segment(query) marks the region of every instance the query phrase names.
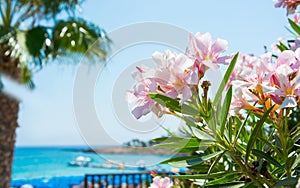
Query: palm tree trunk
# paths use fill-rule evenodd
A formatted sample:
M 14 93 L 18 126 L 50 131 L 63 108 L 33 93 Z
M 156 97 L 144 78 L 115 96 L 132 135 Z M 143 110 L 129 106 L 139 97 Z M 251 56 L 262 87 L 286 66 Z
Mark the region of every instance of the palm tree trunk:
M 19 101 L 5 94 L 0 91 L 0 187 L 3 188 L 8 188 L 10 187 L 10 183 L 12 171 L 12 164 L 14 152 L 14 147 L 16 134 L 15 131 L 18 126 L 18 121 Z

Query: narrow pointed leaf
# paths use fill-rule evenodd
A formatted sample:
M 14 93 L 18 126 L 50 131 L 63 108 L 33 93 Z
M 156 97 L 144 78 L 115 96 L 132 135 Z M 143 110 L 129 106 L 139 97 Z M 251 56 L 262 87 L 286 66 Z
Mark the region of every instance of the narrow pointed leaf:
M 288 50 L 289 48 L 282 43 L 280 41 L 280 43 L 276 45 L 280 50 L 281 51 Z
M 294 22 L 290 19 L 288 19 L 290 25 L 297 34 L 300 35 L 300 27 Z
M 161 143 L 154 146 L 154 147 L 161 148 L 173 148 L 177 149 L 184 148 L 199 148 L 201 146 L 202 142 L 203 144 L 206 143 L 205 141 L 199 142 L 199 140 L 195 138 L 182 138 L 176 141 L 173 141 L 171 138 L 170 141 L 168 139 Z M 207 142 L 207 145 L 211 145 L 213 143 L 211 142 Z
M 267 110 L 261 118 L 256 124 L 256 125 L 253 130 L 250 136 L 250 138 L 248 142 L 246 150 L 246 154 L 245 159 L 246 157 L 246 161 L 247 163 L 250 153 L 250 152 L 257 138 L 257 137 L 261 130 L 263 126 L 263 125 L 268 117 L 270 112 L 271 112 L 274 106 L 273 106 Z
M 197 115 L 200 113 L 197 110 L 192 107 L 185 104 L 180 105 L 179 101 L 166 96 L 160 94 L 156 94 L 152 93 L 153 94 L 148 94 L 150 98 L 154 100 L 161 105 L 166 107 L 170 109 L 171 110 L 182 113 L 188 115 Z
M 206 186 L 213 185 L 217 185 L 221 184 L 225 182 L 233 182 L 238 180 L 236 179 L 239 179 L 242 175 L 235 172 L 230 172 L 224 175 L 224 176 L 214 180 L 212 180 L 206 184 Z
M 201 140 L 215 141 L 215 140 L 212 136 L 205 132 L 200 130 L 200 129 L 193 127 L 191 127 L 192 131 L 195 136 L 196 137 Z
M 208 175 L 206 174 L 195 174 L 191 175 L 172 175 L 167 177 L 173 178 L 188 179 L 203 179 Z M 222 171 L 224 172 L 220 172 L 212 173 L 210 174 L 210 178 L 219 178 L 229 173 L 226 171 Z
M 213 169 L 223 156 L 226 152 L 227 151 L 223 151 L 216 159 L 215 161 L 214 159 L 214 161 L 211 165 L 209 169 L 205 178 L 204 184 L 207 180 L 209 176 L 211 178 L 212 178 L 211 173 Z
M 282 154 L 282 151 L 281 151 L 274 145 L 265 139 L 260 137 L 258 137 L 259 140 L 263 142 L 263 143 L 267 145 L 271 148 L 278 154 Z
M 201 164 L 206 161 L 215 157 L 222 153 L 224 151 L 218 151 L 220 152 L 216 152 L 208 155 L 202 156 L 199 155 L 197 158 L 184 160 L 175 162 L 169 162 L 170 165 L 177 167 L 190 167 L 195 166 Z
M 246 182 L 242 182 L 239 181 L 235 182 L 222 183 L 215 185 L 205 186 L 205 188 L 237 188 L 244 187 L 245 183 Z
M 282 168 L 281 164 L 276 160 L 268 154 L 259 150 L 253 149 L 252 152 L 255 156 L 262 158 L 263 158 L 270 163 L 277 167 Z
M 222 137 L 224 134 L 224 130 L 227 119 L 227 118 L 229 111 L 230 106 L 232 97 L 232 87 L 231 85 L 226 94 L 226 95 L 224 103 L 222 107 L 220 115 L 221 115 L 221 120 L 220 131 Z M 231 136 L 230 134 L 229 136 Z
M 227 69 L 223 78 L 222 82 L 221 82 L 214 99 L 213 101 L 213 105 L 215 108 L 218 104 L 221 98 L 223 92 L 229 79 L 234 68 L 238 58 L 239 54 L 238 52 L 233 58 L 230 64 Z
M 300 154 L 298 154 L 298 155 L 294 162 L 292 166 L 292 169 L 296 168 L 298 166 L 300 162 Z
M 247 122 L 249 117 L 250 117 L 250 112 L 249 112 L 246 117 L 246 118 L 243 123 L 244 124 L 240 125 L 239 129 L 235 137 L 235 139 L 233 143 L 234 148 L 235 147 L 238 139 L 241 133 Z M 240 121 L 238 117 L 237 118 L 236 116 L 237 121 L 241 122 Z

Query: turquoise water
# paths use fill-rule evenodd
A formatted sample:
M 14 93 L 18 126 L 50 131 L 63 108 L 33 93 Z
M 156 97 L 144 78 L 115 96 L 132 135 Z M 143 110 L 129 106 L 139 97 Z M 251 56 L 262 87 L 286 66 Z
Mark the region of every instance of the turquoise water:
M 34 147 L 16 147 L 13 165 L 13 169 L 12 180 L 17 180 L 22 179 L 47 178 L 65 176 L 84 176 L 84 174 L 91 173 L 103 174 L 108 173 L 135 172 L 132 170 L 108 169 L 103 168 L 85 167 L 74 167 L 68 166 L 68 162 L 73 161 L 76 157 L 81 156 L 89 157 L 93 159 L 93 163 L 98 163 L 96 164 L 104 163 L 109 160 L 119 161 L 129 165 L 135 165 L 137 161 L 141 160 L 145 161 L 145 164 L 149 170 L 150 169 L 161 168 L 168 169 L 169 167 L 165 165 L 159 165 L 158 163 L 163 160 L 167 159 L 167 157 L 151 155 L 139 155 L 121 154 L 123 155 L 115 154 L 104 154 L 100 155 L 93 153 L 85 153 L 80 150 L 80 148 L 66 148 Z

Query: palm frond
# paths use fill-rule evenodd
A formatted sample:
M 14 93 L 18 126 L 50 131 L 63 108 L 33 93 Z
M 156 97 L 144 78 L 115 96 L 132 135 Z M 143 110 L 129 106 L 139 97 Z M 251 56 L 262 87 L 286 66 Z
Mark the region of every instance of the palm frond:
M 84 55 L 93 59 L 97 58 L 101 60 L 105 60 L 108 52 L 111 41 L 107 36 L 104 30 L 93 24 L 81 18 L 76 17 L 75 12 L 77 8 L 84 0 L 0 0 L 0 53 L 0 72 L 32 88 L 34 87 L 32 79 L 32 74 L 42 69 L 48 62 L 61 57 L 73 59 L 65 62 L 74 62 L 73 56 Z
M 53 30 L 52 36 L 53 46 L 53 53 L 54 57 L 58 55 L 63 55 L 69 52 L 85 54 L 89 56 L 95 55 L 103 60 L 106 58 L 109 44 L 110 40 L 107 36 L 105 32 L 98 27 L 90 23 L 89 23 L 82 19 L 70 19 L 72 20 L 64 21 L 62 20 L 57 23 Z

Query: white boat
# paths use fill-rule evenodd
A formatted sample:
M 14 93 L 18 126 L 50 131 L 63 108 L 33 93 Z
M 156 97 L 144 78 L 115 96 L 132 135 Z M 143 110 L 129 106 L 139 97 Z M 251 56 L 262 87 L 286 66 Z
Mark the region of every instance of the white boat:
M 90 157 L 79 156 L 74 160 L 69 162 L 68 165 L 70 166 L 74 166 L 85 167 L 89 166 L 89 165 L 92 160 Z

